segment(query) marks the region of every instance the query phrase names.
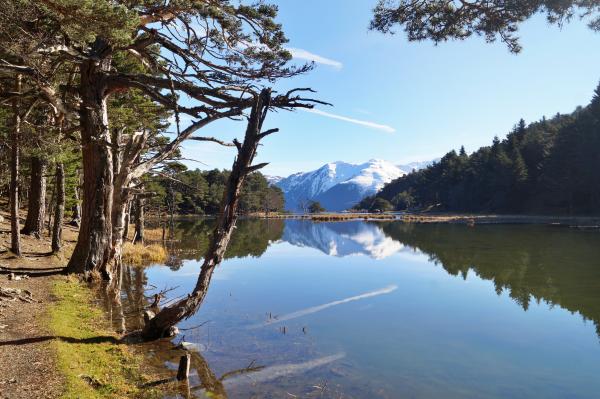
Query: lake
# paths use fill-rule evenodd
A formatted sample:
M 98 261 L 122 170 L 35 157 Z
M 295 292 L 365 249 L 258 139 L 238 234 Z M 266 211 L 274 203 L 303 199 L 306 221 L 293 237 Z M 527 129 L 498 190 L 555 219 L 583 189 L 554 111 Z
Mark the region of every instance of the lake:
M 600 232 L 548 226 L 502 225 L 414 225 L 395 222 L 352 222 L 317 223 L 301 220 L 248 220 L 240 220 L 223 263 L 217 268 L 205 303 L 195 316 L 180 324 L 181 332 L 172 342 L 184 341 L 193 349 L 191 391 L 198 398 L 211 391 L 218 397 L 241 398 L 323 397 L 328 398 L 598 398 L 600 387 Z M 148 303 L 146 296 L 169 287 L 168 299 L 184 295 L 193 289 L 211 230 L 211 220 L 197 219 L 177 222 L 174 241 L 167 243 L 171 255 L 167 264 L 141 268 L 126 268 L 122 296 L 128 328 L 141 324 L 140 309 Z M 175 369 L 180 353 L 157 346 L 149 352 L 156 361 Z

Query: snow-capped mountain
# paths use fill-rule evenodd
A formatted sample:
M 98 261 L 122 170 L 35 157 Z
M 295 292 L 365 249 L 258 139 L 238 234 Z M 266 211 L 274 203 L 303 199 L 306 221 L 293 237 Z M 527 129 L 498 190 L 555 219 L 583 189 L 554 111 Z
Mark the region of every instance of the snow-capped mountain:
M 362 164 L 353 164 L 342 162 L 335 162 L 329 163 L 314 171 L 297 173 L 281 180 L 275 184 L 284 191 L 287 210 L 296 211 L 302 210 L 302 205 L 310 200 L 319 201 L 324 208 L 330 211 L 340 211 L 350 208 L 366 196 L 374 194 L 387 183 L 407 173 L 390 162 L 374 159 Z

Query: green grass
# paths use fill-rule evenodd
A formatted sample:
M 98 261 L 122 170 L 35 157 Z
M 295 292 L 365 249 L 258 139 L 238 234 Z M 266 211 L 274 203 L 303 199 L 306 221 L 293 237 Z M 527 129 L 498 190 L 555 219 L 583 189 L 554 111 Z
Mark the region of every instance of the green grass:
M 54 282 L 53 293 L 58 300 L 50 306 L 49 325 L 51 331 L 58 339 L 52 340 L 52 345 L 57 355 L 57 365 L 65 380 L 63 398 L 108 398 L 157 397 L 157 393 L 139 388 L 146 380 L 139 369 L 143 356 L 132 353 L 126 345 L 119 343 L 117 336 L 109 330 L 101 309 L 92 303 L 93 291 L 73 277 Z

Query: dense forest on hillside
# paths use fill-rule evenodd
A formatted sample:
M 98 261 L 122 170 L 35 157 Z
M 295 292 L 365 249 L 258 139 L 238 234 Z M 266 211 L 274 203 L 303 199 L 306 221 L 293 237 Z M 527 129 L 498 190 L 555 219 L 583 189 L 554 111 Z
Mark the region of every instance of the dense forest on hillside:
M 455 211 L 513 213 L 600 214 L 600 86 L 598 86 L 591 102 L 586 108 L 578 107 L 572 114 L 556 116 L 527 125 L 522 119 L 503 140 L 495 138 L 491 146 L 483 147 L 468 156 L 463 147 L 459 152 L 450 151 L 438 162 L 422 170 L 415 171 L 388 184 L 374 197 L 366 198 L 357 205 L 358 209 L 400 210 L 433 207 L 437 210 Z
M 230 172 L 226 170 L 221 171 L 217 169 L 202 171 L 198 169 L 188 170 L 186 166 L 177 162 L 171 162 L 166 165 L 159 174 L 149 177 L 145 183 L 146 191 L 154 194 L 148 201 L 147 205 L 150 212 L 170 212 L 171 208 L 175 214 L 215 214 L 219 212 L 224 189 Z M 256 212 L 274 212 L 283 210 L 284 199 L 282 191 L 278 188 L 270 185 L 262 173 L 256 172 L 249 175 L 241 193 L 238 212 L 242 214 Z

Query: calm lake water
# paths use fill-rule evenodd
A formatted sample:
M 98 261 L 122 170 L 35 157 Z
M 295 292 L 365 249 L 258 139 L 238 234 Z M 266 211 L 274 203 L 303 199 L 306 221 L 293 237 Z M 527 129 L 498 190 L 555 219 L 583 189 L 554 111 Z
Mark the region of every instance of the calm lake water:
M 225 260 L 216 272 L 206 300 L 199 313 L 179 326 L 184 330 L 205 323 L 202 327 L 181 332 L 174 342 L 185 340 L 195 347 L 192 363 L 192 393 L 203 398 L 207 389 L 225 398 L 269 397 L 384 398 L 599 398 L 600 390 L 600 232 L 545 226 L 500 226 L 408 225 L 395 222 L 361 222 L 318 223 L 296 220 L 240 220 Z M 169 293 L 170 299 L 192 291 L 211 229 L 209 220 L 179 222 L 176 233 L 178 241 L 169 244 L 172 256 L 168 264 L 127 270 L 122 297 L 127 309 L 127 324 L 134 325 L 141 321 L 135 311 L 148 303 L 144 297 L 166 287 L 178 287 Z M 175 368 L 180 352 L 155 350 L 152 355 L 160 362 Z

